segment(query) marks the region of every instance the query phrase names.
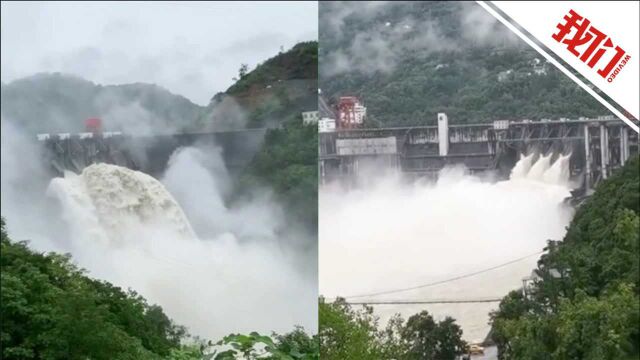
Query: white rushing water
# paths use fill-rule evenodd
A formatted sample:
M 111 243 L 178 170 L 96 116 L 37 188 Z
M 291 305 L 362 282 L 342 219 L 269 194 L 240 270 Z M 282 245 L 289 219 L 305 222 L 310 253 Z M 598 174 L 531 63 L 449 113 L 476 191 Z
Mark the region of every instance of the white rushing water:
M 148 302 L 159 304 L 176 323 L 187 326 L 191 333 L 214 340 L 233 332 L 260 331 L 266 333 L 291 331 L 296 324 L 314 333 L 317 326 L 317 315 L 309 310 L 317 307 L 317 281 L 300 267 L 300 255 L 283 247 L 281 237 L 288 236 L 277 231 L 283 220 L 279 211 L 266 196 L 237 208 L 227 208 L 222 199 L 223 174 L 212 174 L 205 161 L 215 156 L 190 148 L 175 152 L 162 182 L 146 174 L 113 165 L 95 164 L 85 168 L 81 174 L 67 173 L 64 178 L 52 179 L 47 193 L 61 204 L 61 217 L 68 226 L 69 239 L 53 239 L 56 248 L 46 250 L 69 251 L 78 264 L 89 271 L 91 276 L 106 280 L 125 288 L 130 287 L 147 298 Z M 193 227 L 189 220 L 189 215 L 197 219 Z M 195 234 L 207 234 L 204 238 Z
M 570 207 L 562 203 L 570 194 L 568 156 L 560 156 L 551 164 L 551 156 L 535 158 L 531 155 L 521 158 L 513 170 L 509 180 L 491 183 L 467 174 L 461 168 L 443 169 L 436 183 L 403 184 L 397 179 L 387 177 L 370 186 L 353 190 L 344 190 L 334 184 L 321 188 L 319 218 L 320 294 L 327 297 L 360 295 L 427 284 L 493 267 L 541 251 L 549 239 L 561 239 L 573 214 Z M 539 256 L 534 255 L 510 265 L 475 276 L 430 287 L 384 295 L 349 298 L 350 301 L 371 301 L 469 299 L 499 298 L 520 287 L 522 278 L 530 274 Z M 406 317 L 425 309 L 438 318 L 453 316 L 461 326 L 467 341 L 482 341 L 489 331 L 489 312 L 497 307 L 498 303 L 476 303 L 472 304 L 380 305 L 374 307 L 383 323 L 397 311 Z

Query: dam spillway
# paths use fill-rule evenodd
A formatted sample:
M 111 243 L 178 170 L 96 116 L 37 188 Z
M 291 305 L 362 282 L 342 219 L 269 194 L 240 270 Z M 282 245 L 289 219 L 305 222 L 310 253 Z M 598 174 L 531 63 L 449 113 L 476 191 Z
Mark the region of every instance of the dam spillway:
M 491 123 L 479 124 L 449 125 L 446 113 L 438 115 L 438 125 L 410 127 L 345 129 L 319 133 L 319 174 L 321 183 L 355 177 L 369 164 L 375 164 L 374 168 L 397 170 L 406 175 L 417 177 L 435 177 L 446 165 L 463 165 L 472 173 L 493 171 L 506 178 L 522 155 L 536 154 L 552 156 L 552 161 L 569 154 L 569 171 L 572 180 L 579 180 L 583 189 L 592 189 L 600 180 L 605 179 L 616 169 L 623 165 L 630 156 L 638 153 L 638 135 L 620 120 L 609 116 L 604 116 L 593 119 L 582 118 L 575 120 L 568 119 L 533 121 L 527 120 L 514 121 L 508 120 L 498 120 Z
M 220 151 L 227 167 L 232 174 L 236 173 L 249 164 L 256 152 L 260 149 L 266 129 L 247 129 L 233 131 L 198 133 L 168 134 L 138 136 L 116 133 L 94 134 L 59 134 L 43 136 L 39 136 L 43 158 L 53 176 L 61 176 L 66 169 L 79 173 L 86 167 L 95 163 L 104 163 L 117 165 L 144 172 L 153 176 L 158 176 L 163 172 L 172 153 L 181 146 L 194 146 L 217 147 Z

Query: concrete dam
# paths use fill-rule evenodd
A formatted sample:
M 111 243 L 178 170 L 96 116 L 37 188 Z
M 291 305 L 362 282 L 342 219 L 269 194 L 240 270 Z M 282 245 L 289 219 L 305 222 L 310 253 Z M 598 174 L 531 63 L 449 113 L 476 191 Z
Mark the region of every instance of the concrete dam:
M 603 116 L 593 119 L 586 118 L 532 121 L 528 120 L 515 121 L 502 120 L 481 124 L 449 125 L 447 115 L 439 113 L 437 126 L 343 129 L 319 133 L 319 174 L 321 183 L 355 178 L 367 168 L 380 170 L 393 169 L 414 177 L 436 177 L 439 171 L 447 165 L 463 165 L 472 173 L 494 171 L 506 178 L 522 154 L 538 153 L 542 155 L 552 154 L 552 162 L 561 155 L 570 154 L 570 175 L 572 180 L 581 182 L 583 191 L 591 189 L 601 180 L 605 179 L 631 156 L 638 153 L 638 135 L 622 121 L 611 116 Z
M 232 175 L 236 173 L 249 164 L 256 152 L 260 149 L 266 130 L 261 128 L 219 132 L 197 133 L 189 133 L 166 135 L 135 136 L 118 133 L 111 133 L 95 134 L 91 133 L 73 134 L 45 134 L 37 137 L 41 143 L 42 157 L 50 169 L 52 176 L 61 176 L 65 170 L 80 172 L 86 167 L 94 163 L 106 163 L 113 164 L 144 172 L 155 177 L 161 176 L 173 152 L 180 147 L 189 146 L 219 147 L 227 168 Z

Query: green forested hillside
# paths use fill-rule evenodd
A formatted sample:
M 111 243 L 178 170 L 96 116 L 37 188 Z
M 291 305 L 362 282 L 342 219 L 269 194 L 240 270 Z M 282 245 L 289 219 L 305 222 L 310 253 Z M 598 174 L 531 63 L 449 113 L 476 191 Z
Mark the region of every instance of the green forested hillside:
M 278 55 L 268 60 L 246 75 L 227 91 L 227 96 L 232 96 L 240 102 L 245 101 L 245 109 L 250 109 L 249 122 L 248 126 L 269 126 L 263 145 L 241 177 L 240 188 L 250 188 L 254 185 L 266 185 L 272 189 L 285 207 L 287 213 L 293 220 L 291 224 L 302 225 L 313 233 L 317 233 L 317 125 L 303 125 L 301 112 L 317 110 L 317 56 L 318 42 L 305 42 L 297 45 L 287 52 Z M 247 104 L 247 99 L 253 100 Z
M 304 111 L 317 110 L 318 42 L 312 41 L 299 43 L 290 49 L 264 61 L 251 71 L 241 64 L 236 83 L 231 86 L 223 93 L 216 94 L 200 117 L 200 122 L 204 127 L 223 123 L 222 126 L 255 128 L 264 127 L 277 127 L 285 120 Z M 237 117 L 235 124 L 230 124 L 220 119 L 226 115 L 232 117 Z
M 313 233 L 317 233 L 318 210 L 317 135 L 317 126 L 302 124 L 302 119 L 300 115 L 292 115 L 280 128 L 268 130 L 262 147 L 246 170 L 241 179 L 241 187 L 251 188 L 255 185 L 267 185 L 272 188 L 284 206 L 291 219 L 289 225 L 301 225 Z
M 338 3 L 320 2 L 320 87 L 331 103 L 339 96 L 351 94 L 360 96 L 368 107 L 369 126 L 387 125 L 434 124 L 438 112 L 447 112 L 452 123 L 484 122 L 500 119 L 532 119 L 604 115 L 608 113 L 604 107 L 511 33 L 474 2 L 380 2 L 362 6 L 349 2 Z
M 225 92 L 229 95 L 240 95 L 243 91 L 248 89 L 254 85 L 267 85 L 274 82 L 298 79 L 317 79 L 318 73 L 317 69 L 318 49 L 318 43 L 314 41 L 302 42 L 297 44 L 286 52 L 282 52 L 258 65 L 254 70 L 239 78 L 240 79 Z
M 185 335 L 185 329 L 172 323 L 159 306 L 149 304 L 140 296 L 131 290 L 125 291 L 106 282 L 91 279 L 72 264 L 69 257 L 56 254 L 41 254 L 29 249 L 26 243 L 10 241 L 5 229 L 4 220 L 1 220 L 1 240 L 0 265 L 2 273 L 1 282 L 1 330 L 0 341 L 3 359 L 156 359 L 170 355 L 171 349 L 179 349 L 181 340 Z
M 53 253 L 42 254 L 29 249 L 25 242 L 16 242 L 10 239 L 5 228 L 4 219 L 0 218 L 0 268 L 1 272 L 0 313 L 0 358 L 7 360 L 161 360 L 200 360 L 205 359 L 220 360 L 241 359 L 317 360 L 319 351 L 317 339 L 297 328 L 283 335 L 273 334 L 272 338 L 254 333 L 250 334 L 231 334 L 218 342 L 214 339 L 206 340 L 190 338 L 185 328 L 175 324 L 164 313 L 160 306 L 148 304 L 144 298 L 132 290 L 125 291 L 107 282 L 91 279 L 80 269 L 73 265 L 70 256 Z
M 550 241 L 547 247 L 548 252 L 540 260 L 536 272 L 539 277 L 525 298 L 521 291 L 514 291 L 503 299 L 498 310 L 492 316 L 493 327 L 492 336 L 498 347 L 501 360 L 580 359 L 624 360 L 637 359 L 640 355 L 640 242 L 640 161 L 636 155 L 618 173 L 599 184 L 593 196 L 579 208 L 562 242 Z

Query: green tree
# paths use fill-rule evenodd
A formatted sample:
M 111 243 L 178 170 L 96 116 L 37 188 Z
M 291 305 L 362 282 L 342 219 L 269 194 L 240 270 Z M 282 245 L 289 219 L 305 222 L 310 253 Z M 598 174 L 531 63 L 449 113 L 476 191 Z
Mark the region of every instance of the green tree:
M 372 307 L 364 307 L 360 310 L 354 310 L 343 299 L 339 299 L 332 303 L 326 302 L 323 297 L 319 300 L 319 324 L 320 358 L 331 360 L 355 360 L 378 359 L 382 358 L 382 349 L 377 340 L 377 318 L 373 315 Z
M 179 347 L 180 340 L 185 334 L 183 328 L 174 326 L 158 306 L 149 306 L 143 298 L 132 292 L 126 293 L 108 283 L 96 281 L 85 276 L 84 272 L 73 265 L 69 256 L 52 253 L 40 254 L 29 249 L 26 242 L 13 242 L 6 233 L 4 220 L 0 221 L 1 234 L 0 265 L 1 274 L 0 341 L 2 359 L 44 359 L 48 360 L 63 359 L 77 360 L 94 359 L 158 359 L 168 355 L 174 349 Z
M 584 291 L 579 291 L 573 300 L 565 300 L 561 306 L 558 318 L 558 327 L 557 332 L 560 340 L 554 354 L 554 358 L 561 359 L 569 359 L 606 360 L 638 358 L 640 342 L 640 330 L 638 326 L 640 319 L 640 303 L 634 293 L 633 286 L 626 283 L 606 292 L 601 298 L 589 297 Z
M 462 331 L 452 318 L 448 317 L 437 323 L 427 311 L 423 311 L 410 317 L 401 332 L 402 339 L 406 342 L 408 347 L 405 359 L 423 359 L 454 360 L 460 355 L 464 354 L 467 346 L 465 342 L 461 339 Z
M 239 69 L 239 78 L 237 79 L 241 80 L 245 78 L 248 72 L 248 64 L 246 64 L 242 63 Z
M 253 188 L 257 185 L 267 185 L 274 190 L 277 197 L 284 205 L 289 215 L 295 220 L 291 224 L 301 224 L 315 234 L 317 230 L 318 208 L 317 188 L 318 184 L 317 165 L 317 126 L 303 126 L 300 114 L 288 118 L 281 128 L 269 129 L 266 134 L 262 148 L 256 155 L 242 176 L 239 183 L 240 191 Z
M 373 315 L 373 307 L 365 306 L 361 309 L 355 310 L 343 299 L 338 299 L 332 303 L 328 303 L 320 297 L 319 308 L 319 318 L 320 324 L 319 331 L 321 359 L 392 359 L 411 360 L 415 359 L 452 360 L 465 353 L 467 345 L 461 338 L 462 331 L 452 318 L 447 318 L 437 323 L 427 311 L 423 311 L 410 317 L 405 324 L 401 316 L 397 314 L 391 318 L 384 329 L 380 329 L 378 325 L 378 318 Z

